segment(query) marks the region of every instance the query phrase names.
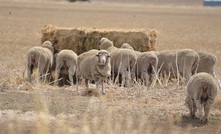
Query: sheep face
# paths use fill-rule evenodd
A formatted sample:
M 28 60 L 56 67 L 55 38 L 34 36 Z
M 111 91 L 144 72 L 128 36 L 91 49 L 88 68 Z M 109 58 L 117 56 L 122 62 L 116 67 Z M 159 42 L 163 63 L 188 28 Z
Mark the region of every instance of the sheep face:
M 107 51 L 101 51 L 96 55 L 98 59 L 98 65 L 106 65 L 107 62 L 110 61 L 110 57 L 111 57 Z

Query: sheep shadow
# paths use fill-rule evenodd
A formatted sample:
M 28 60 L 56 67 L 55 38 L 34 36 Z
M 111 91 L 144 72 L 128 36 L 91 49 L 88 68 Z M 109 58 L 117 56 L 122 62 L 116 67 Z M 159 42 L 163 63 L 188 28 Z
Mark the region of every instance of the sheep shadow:
M 174 125 L 184 128 L 186 128 L 190 126 L 195 127 L 202 127 L 206 125 L 208 123 L 206 122 L 200 122 L 200 119 L 197 117 L 192 118 L 191 116 L 187 115 L 182 115 L 181 118 L 182 116 L 182 120 L 178 122 L 179 121 L 174 121 Z

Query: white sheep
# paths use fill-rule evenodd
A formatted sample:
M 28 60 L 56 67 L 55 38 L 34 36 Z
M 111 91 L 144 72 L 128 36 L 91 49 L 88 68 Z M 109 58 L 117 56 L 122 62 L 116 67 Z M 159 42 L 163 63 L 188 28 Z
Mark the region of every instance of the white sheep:
M 137 78 L 142 80 L 145 84 L 147 87 L 152 83 L 154 78 L 156 78 L 157 73 L 158 59 L 158 58 L 154 53 L 150 52 L 143 52 L 139 54 L 137 60 L 136 68 L 136 72 Z
M 217 96 L 218 84 L 215 78 L 209 74 L 207 73 L 202 72 L 194 75 L 191 77 L 187 85 L 187 96 L 185 100 L 185 104 L 189 110 L 190 112 L 190 116 L 194 118 L 197 111 L 198 110 L 201 122 L 207 122 L 210 110 L 216 96 Z M 205 116 L 203 118 L 203 107 Z
M 114 79 L 115 77 L 115 84 L 119 79 L 120 74 L 122 78 L 121 86 L 129 86 L 131 81 L 131 74 L 134 74 L 135 70 L 135 66 L 137 58 L 137 56 L 133 50 L 117 48 L 112 44 L 114 43 L 106 38 L 101 38 L 100 43 L 101 41 L 100 48 L 100 49 L 104 49 L 108 51 L 112 57 L 111 59 L 112 73 Z
M 42 44 L 42 47 L 36 46 L 29 49 L 26 55 L 27 61 L 27 66 L 28 70 L 27 73 L 28 77 L 28 81 L 31 82 L 31 76 L 33 72 L 34 68 L 35 69 L 38 71 L 37 76 L 37 81 L 44 75 L 46 75 L 53 63 L 53 56 L 54 48 L 52 44 L 49 42 L 47 41 Z
M 197 73 L 202 72 L 206 72 L 214 76 L 215 76 L 215 70 L 214 68 L 217 61 L 217 59 L 216 55 L 213 54 L 208 52 L 198 52 L 200 58 L 199 65 L 198 70 L 197 68 Z
M 96 83 L 97 90 L 98 88 L 98 82 L 101 81 L 102 85 L 102 93 L 105 94 L 104 83 L 105 80 L 107 80 L 107 78 L 111 76 L 111 66 L 110 61 L 111 57 L 108 51 L 104 50 L 98 50 L 92 49 L 87 52 L 80 54 L 77 60 L 77 81 L 82 75 L 85 80 L 86 87 L 89 89 L 89 80 L 94 80 Z M 78 81 L 77 83 L 77 93 L 78 91 Z
M 154 79 L 156 74 L 158 63 L 158 57 L 152 51 L 150 52 L 143 52 L 135 51 L 135 53 L 137 56 L 136 68 L 135 73 L 137 81 L 139 79 L 141 79 L 147 87 L 152 83 L 148 83 L 150 82 L 153 82 L 153 77 Z M 121 48 L 135 50 L 127 43 L 123 43 L 121 47 Z M 134 75 L 134 73 L 132 76 L 133 79 Z
M 127 43 L 123 43 L 121 47 L 121 48 L 133 50 L 135 49 L 130 45 Z
M 53 44 L 49 41 L 45 41 L 44 43 L 43 41 L 42 47 L 47 48 L 50 50 L 51 50 L 51 51 L 54 55 L 54 51 L 55 51 L 53 46 L 52 48 Z
M 73 80 L 73 76 L 75 75 L 77 66 L 77 60 L 78 56 L 77 55 L 74 51 L 65 49 L 63 50 L 62 50 L 57 54 L 56 59 L 55 77 L 55 81 L 57 84 L 58 79 L 60 74 L 62 73 L 62 76 L 67 75 L 69 76 L 69 78 L 71 86 L 73 86 L 74 81 Z M 63 81 L 65 82 L 65 77 L 63 77 Z
M 165 76 L 170 74 L 170 78 L 177 78 L 179 75 L 184 77 L 187 83 L 191 75 L 196 73 L 197 68 L 199 64 L 199 56 L 194 50 L 188 49 L 181 49 L 177 50 L 165 50 L 157 52 L 155 52 L 158 58 L 158 69 L 162 68 L 161 69 L 160 72 L 165 78 Z

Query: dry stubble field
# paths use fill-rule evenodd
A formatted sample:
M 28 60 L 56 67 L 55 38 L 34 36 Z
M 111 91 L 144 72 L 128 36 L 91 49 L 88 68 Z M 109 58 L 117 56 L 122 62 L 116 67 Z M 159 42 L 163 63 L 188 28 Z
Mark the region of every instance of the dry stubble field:
M 0 133 L 217 133 L 221 132 L 221 97 L 220 92 L 211 111 L 210 122 L 205 125 L 200 124 L 196 121 L 189 118 L 187 109 L 184 105 L 184 101 L 186 94 L 184 86 L 178 86 L 171 82 L 168 87 L 161 87 L 157 85 L 153 88 L 147 91 L 143 86 L 137 85 L 129 89 L 125 88 L 120 88 L 113 85 L 107 85 L 107 95 L 88 96 L 85 92 L 83 84 L 81 87 L 81 94 L 77 95 L 74 87 L 56 87 L 45 84 L 37 84 L 31 85 L 25 81 L 22 74 L 25 68 L 25 54 L 30 47 L 40 45 L 41 35 L 40 29 L 47 24 L 52 24 L 64 27 L 85 27 L 130 29 L 137 28 L 146 28 L 157 29 L 159 33 L 157 48 L 158 50 L 169 49 L 190 48 L 199 51 L 208 51 L 216 54 L 218 58 L 217 71 L 220 79 L 221 75 L 221 63 L 219 59 L 221 56 L 221 8 L 205 8 L 194 3 L 194 6 L 157 5 L 141 5 L 136 3 L 124 4 L 102 3 L 98 2 L 86 3 L 77 3 L 71 4 L 64 2 L 29 2 L 15 1 L 9 2 L 2 0 L 0 3 L 0 78 Z

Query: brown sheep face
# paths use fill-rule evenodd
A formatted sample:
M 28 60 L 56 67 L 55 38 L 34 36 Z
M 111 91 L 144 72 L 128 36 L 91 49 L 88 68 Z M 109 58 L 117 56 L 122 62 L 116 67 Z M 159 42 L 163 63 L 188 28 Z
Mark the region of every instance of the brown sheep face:
M 100 52 L 96 55 L 98 59 L 98 65 L 106 65 L 107 62 L 110 61 L 110 57 L 112 57 L 108 54 L 110 53 L 104 52 Z

